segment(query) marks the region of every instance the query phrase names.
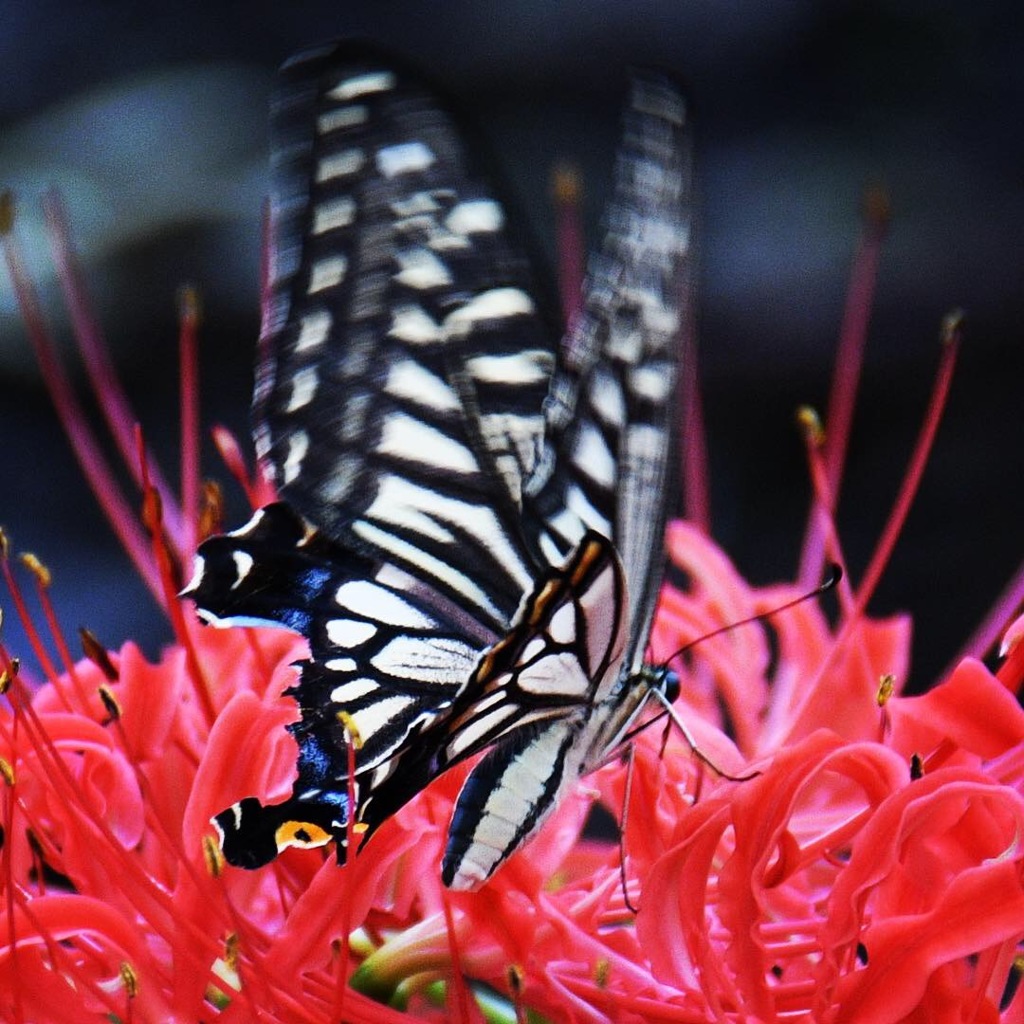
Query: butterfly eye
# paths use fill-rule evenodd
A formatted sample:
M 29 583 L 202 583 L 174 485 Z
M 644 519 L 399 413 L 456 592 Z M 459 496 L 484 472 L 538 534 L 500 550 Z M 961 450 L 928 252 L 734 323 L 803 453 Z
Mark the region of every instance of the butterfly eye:
M 660 685 L 663 692 L 668 703 L 673 704 L 678 700 L 680 694 L 681 684 L 679 674 L 671 669 L 663 669 L 661 672 Z

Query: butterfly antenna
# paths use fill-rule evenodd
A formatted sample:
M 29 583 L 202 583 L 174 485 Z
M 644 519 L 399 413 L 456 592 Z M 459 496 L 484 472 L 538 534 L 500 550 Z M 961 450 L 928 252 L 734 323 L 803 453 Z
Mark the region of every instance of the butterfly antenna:
M 821 596 L 834 588 L 842 580 L 843 570 L 839 564 L 832 562 L 827 568 L 827 574 L 820 584 L 812 590 L 766 611 L 726 624 L 700 636 L 682 646 L 661 663 L 665 669 L 670 663 L 698 645 L 714 637 L 755 622 L 762 622 L 805 601 Z M 650 691 L 652 697 L 662 705 L 662 710 L 655 716 L 628 732 L 622 739 L 626 744 L 642 731 L 667 717 L 678 730 L 698 760 L 705 764 L 719 776 L 730 781 L 744 781 L 757 776 L 758 771 L 737 776 L 725 771 L 700 749 L 694 736 L 674 707 L 673 702 L 661 688 L 652 687 Z
M 734 622 L 728 623 L 696 638 L 679 648 L 663 662 L 666 666 L 696 646 L 712 638 L 748 624 L 766 621 L 776 615 L 809 600 L 819 597 L 833 589 L 843 577 L 843 568 L 837 563 L 833 562 L 828 565 L 826 576 L 817 587 L 778 606 Z

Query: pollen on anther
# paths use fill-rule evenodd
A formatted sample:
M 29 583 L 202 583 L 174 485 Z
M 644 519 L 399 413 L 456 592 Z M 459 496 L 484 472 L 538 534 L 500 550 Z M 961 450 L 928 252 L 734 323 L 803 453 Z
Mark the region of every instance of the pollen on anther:
M 202 840 L 203 853 L 208 873 L 214 878 L 218 878 L 222 872 L 225 862 L 223 854 L 216 840 L 211 835 L 203 835 Z
M 119 973 L 129 999 L 137 998 L 139 986 L 138 976 L 135 970 L 129 962 L 123 960 L 119 967 Z
M 79 634 L 84 656 L 98 667 L 108 682 L 114 682 L 118 680 L 119 676 L 118 670 L 113 664 L 107 651 L 92 632 L 85 627 L 79 627 Z
M 228 967 L 233 971 L 237 971 L 238 967 L 240 944 L 240 940 L 239 935 L 235 932 L 230 932 L 225 939 L 225 945 L 224 960 Z
M 359 751 L 362 747 L 362 737 L 358 726 L 353 716 L 344 710 L 340 710 L 336 712 L 336 718 L 343 727 L 355 750 Z
M 798 408 L 796 416 L 797 423 L 811 442 L 817 447 L 821 447 L 825 442 L 825 432 L 818 413 L 811 406 L 803 405 Z
M 36 578 L 40 586 L 48 588 L 52 582 L 52 575 L 50 571 L 40 559 L 34 554 L 30 552 L 24 552 L 19 556 L 22 563 Z
M 13 674 L 5 668 L 0 670 L 0 696 L 4 695 L 9 689 Z
M 879 707 L 884 707 L 895 692 L 896 684 L 896 676 L 890 673 L 887 673 L 881 676 L 876 694 L 876 702 Z
M 521 995 L 523 991 L 525 983 L 525 973 L 522 967 L 517 964 L 510 964 L 507 968 L 506 974 L 509 988 L 513 995 L 517 997 Z

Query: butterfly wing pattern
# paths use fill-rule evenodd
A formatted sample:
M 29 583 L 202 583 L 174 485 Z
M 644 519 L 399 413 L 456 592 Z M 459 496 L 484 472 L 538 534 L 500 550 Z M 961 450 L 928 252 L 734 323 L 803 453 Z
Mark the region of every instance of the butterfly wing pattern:
M 688 185 L 681 99 L 659 75 L 634 79 L 603 245 L 592 263 L 583 310 L 562 344 L 545 316 L 527 265 L 510 239 L 504 212 L 447 111 L 417 76 L 363 49 L 340 43 L 286 63 L 273 115 L 272 262 L 254 399 L 256 454 L 280 496 L 239 530 L 203 542 L 187 590 L 203 620 L 216 626 L 279 625 L 304 634 L 311 650 L 291 690 L 301 716 L 290 728 L 298 744 L 297 778 L 289 799 L 269 806 L 249 796 L 214 818 L 229 863 L 256 868 L 287 847 L 335 843 L 343 860 L 350 821 L 364 839 L 446 768 L 484 750 L 459 796 L 441 873 L 447 886 L 474 889 L 532 834 L 571 784 L 605 757 L 660 678 L 643 672 L 643 653 L 663 558 L 662 533 L 672 491 L 668 462 L 673 430 L 680 286 L 688 248 Z

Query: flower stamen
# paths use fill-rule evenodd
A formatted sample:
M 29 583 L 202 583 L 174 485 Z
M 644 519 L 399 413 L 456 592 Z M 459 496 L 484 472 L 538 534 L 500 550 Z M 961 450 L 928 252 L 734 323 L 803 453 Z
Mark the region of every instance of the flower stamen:
M 66 306 L 72 322 L 72 336 L 78 349 L 94 395 L 122 461 L 137 485 L 141 485 L 141 478 L 134 457 L 134 431 L 138 418 L 133 411 L 115 370 L 103 334 L 92 307 L 71 237 L 66 210 L 58 190 L 52 189 L 44 196 L 43 205 L 53 258 Z M 150 467 L 153 484 L 161 494 L 171 534 L 180 540 L 181 530 L 181 512 L 158 468 Z
M 183 552 L 193 552 L 197 542 L 196 532 L 199 518 L 200 475 L 199 464 L 200 442 L 198 367 L 198 330 L 200 319 L 200 303 L 198 289 L 192 285 L 184 285 L 179 292 L 179 348 L 180 416 L 182 542 Z
M 160 600 L 159 580 L 148 554 L 145 537 L 106 460 L 56 353 L 56 349 L 41 309 L 35 287 L 25 270 L 13 229 L 13 214 L 9 212 L 3 219 L 8 229 L 0 233 L 4 254 L 24 323 L 38 363 L 58 416 L 84 474 L 107 519 L 140 576 L 155 597 Z M 13 210 L 9 197 L 5 202 L 5 209 Z
M 857 590 L 857 617 L 862 614 L 875 590 L 905 522 L 917 491 L 940 423 L 947 399 L 962 335 L 963 313 L 956 309 L 945 317 L 942 324 L 940 359 L 926 413 L 906 471 L 888 520 Z

